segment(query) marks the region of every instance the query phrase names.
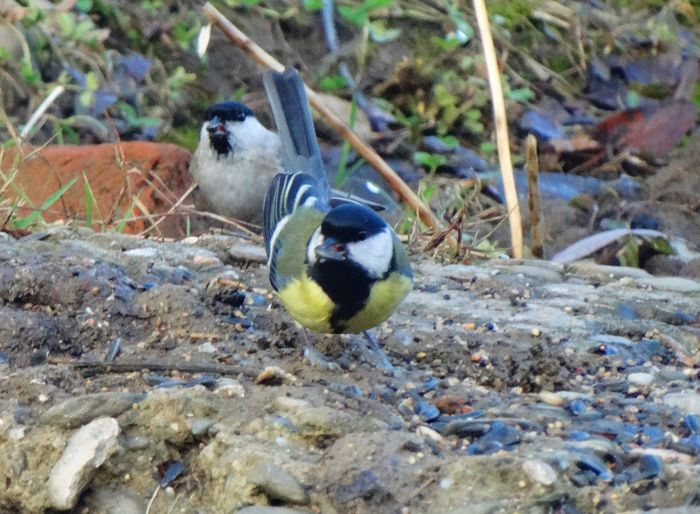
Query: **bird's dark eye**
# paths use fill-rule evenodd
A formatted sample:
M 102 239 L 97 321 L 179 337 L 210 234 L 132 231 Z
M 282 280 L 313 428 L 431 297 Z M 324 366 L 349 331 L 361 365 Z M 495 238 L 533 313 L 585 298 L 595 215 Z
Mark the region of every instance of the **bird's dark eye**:
M 362 238 L 362 239 L 366 238 L 368 234 L 366 230 L 361 230 L 359 233 L 360 238 Z

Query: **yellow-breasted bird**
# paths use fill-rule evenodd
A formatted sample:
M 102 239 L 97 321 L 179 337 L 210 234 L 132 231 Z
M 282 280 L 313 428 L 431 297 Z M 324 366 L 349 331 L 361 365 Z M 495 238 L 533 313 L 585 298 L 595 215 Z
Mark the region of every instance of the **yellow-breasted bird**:
M 403 246 L 392 228 L 369 207 L 353 201 L 332 198 L 324 170 L 303 83 L 295 70 L 289 68 L 283 73 L 267 71 L 263 78 L 282 145 L 282 160 L 284 171 L 273 178 L 265 200 L 263 220 L 270 281 L 290 315 L 303 326 L 320 333 L 356 333 L 366 331 L 387 319 L 406 296 L 412 287 L 412 271 Z

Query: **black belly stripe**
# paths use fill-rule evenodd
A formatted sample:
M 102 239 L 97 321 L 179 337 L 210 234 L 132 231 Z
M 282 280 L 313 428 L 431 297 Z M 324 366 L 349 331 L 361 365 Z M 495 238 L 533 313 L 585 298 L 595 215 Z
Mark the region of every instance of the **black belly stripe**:
M 335 306 L 329 321 L 334 333 L 344 332 L 346 322 L 365 307 L 369 298 L 370 291 L 374 281 L 363 268 L 349 261 L 323 261 L 309 267 L 309 276 L 317 282 L 333 302 Z

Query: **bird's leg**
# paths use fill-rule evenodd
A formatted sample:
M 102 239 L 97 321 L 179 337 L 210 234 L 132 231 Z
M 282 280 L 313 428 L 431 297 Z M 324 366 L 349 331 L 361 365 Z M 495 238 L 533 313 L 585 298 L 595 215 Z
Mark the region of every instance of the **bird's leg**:
M 320 352 L 313 347 L 309 340 L 308 332 L 306 328 L 302 328 L 302 331 L 305 343 L 303 354 L 304 358 L 308 361 L 311 366 L 332 370 L 337 370 L 340 368 L 338 364 L 329 360 Z
M 363 333 L 375 355 L 375 366 L 387 375 L 396 376 L 398 373 L 398 368 L 392 365 L 374 337 L 366 329 Z

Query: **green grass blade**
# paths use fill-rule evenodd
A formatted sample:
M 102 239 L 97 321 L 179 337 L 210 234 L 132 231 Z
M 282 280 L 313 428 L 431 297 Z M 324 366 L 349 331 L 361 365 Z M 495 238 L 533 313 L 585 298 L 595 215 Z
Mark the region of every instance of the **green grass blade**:
M 48 197 L 40 207 L 25 217 L 14 221 L 14 227 L 18 230 L 24 230 L 30 226 L 40 217 L 42 213 L 49 209 L 57 200 L 63 196 L 68 189 L 77 181 L 77 176 Z

